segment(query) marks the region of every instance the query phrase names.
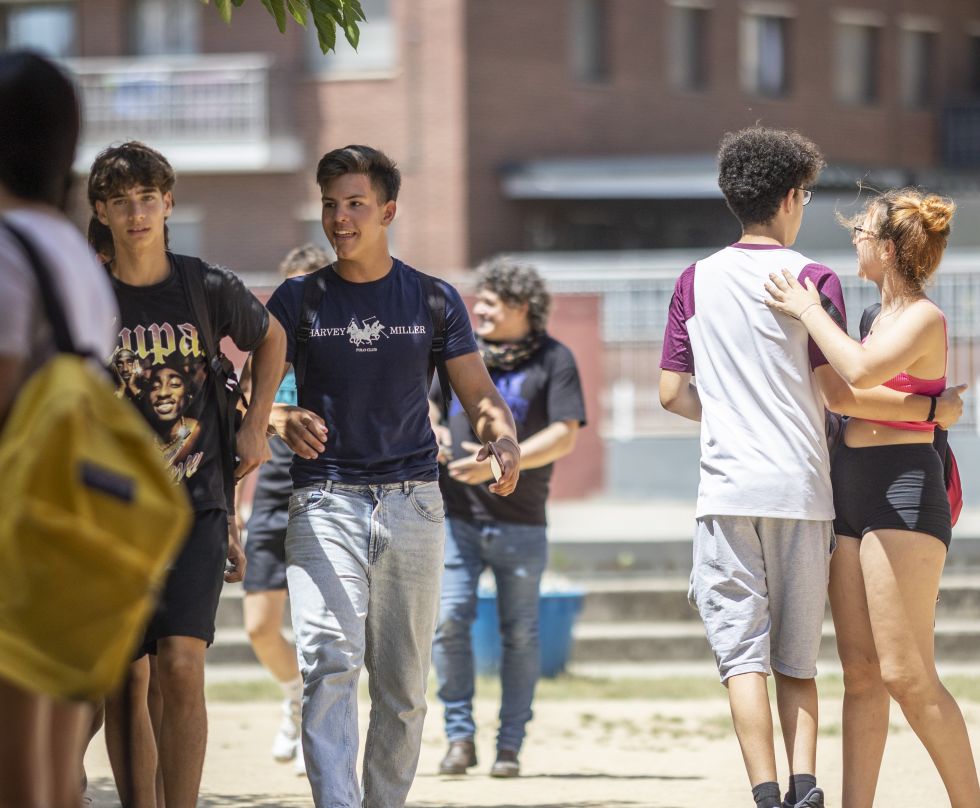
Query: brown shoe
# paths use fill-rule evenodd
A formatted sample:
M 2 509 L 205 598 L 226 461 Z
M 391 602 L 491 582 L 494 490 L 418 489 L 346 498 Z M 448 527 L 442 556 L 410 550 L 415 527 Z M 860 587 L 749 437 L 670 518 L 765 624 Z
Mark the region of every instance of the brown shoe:
M 474 741 L 469 740 L 450 741 L 449 749 L 439 766 L 439 773 L 444 774 L 455 775 L 466 774 L 468 768 L 477 765 L 477 760 Z
M 490 776 L 498 778 L 514 778 L 519 776 L 520 772 L 520 765 L 518 761 L 518 755 L 516 751 L 504 749 L 498 750 L 496 759 L 490 770 Z

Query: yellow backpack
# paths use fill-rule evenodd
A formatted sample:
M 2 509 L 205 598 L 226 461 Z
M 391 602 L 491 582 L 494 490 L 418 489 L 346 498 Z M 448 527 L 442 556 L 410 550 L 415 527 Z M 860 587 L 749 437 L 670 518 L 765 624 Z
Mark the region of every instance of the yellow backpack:
M 184 487 L 174 485 L 153 442 L 151 430 L 130 402 L 117 398 L 102 365 L 78 353 L 44 265 L 32 244 L 7 224 L 31 260 L 59 352 L 30 377 L 18 393 L 0 435 L 0 635 L 0 675 L 24 688 L 61 698 L 95 698 L 117 687 L 125 673 L 168 569 L 190 527 L 191 511 Z

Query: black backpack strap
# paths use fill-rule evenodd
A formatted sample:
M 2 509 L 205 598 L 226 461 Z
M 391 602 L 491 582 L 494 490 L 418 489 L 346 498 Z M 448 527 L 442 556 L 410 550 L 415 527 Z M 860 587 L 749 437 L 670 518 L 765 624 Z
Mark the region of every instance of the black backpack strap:
M 881 303 L 874 303 L 865 309 L 862 315 L 859 330 L 861 340 L 866 338 L 870 332 L 872 326 L 881 309 Z
M 438 375 L 442 396 L 443 412 L 447 418 L 449 414 L 449 405 L 452 399 L 452 393 L 445 362 L 444 353 L 446 345 L 446 318 L 447 300 L 442 288 L 435 278 L 424 273 L 418 272 L 423 292 L 430 314 L 433 326 L 433 331 L 429 367 L 430 375 L 434 368 Z
M 220 434 L 227 505 L 230 513 L 234 513 L 234 469 L 237 464 L 235 449 L 235 433 L 237 429 L 237 404 L 239 399 L 243 400 L 231 362 L 220 352 L 220 344 L 216 335 L 204 279 L 208 267 L 201 259 L 167 252 L 168 256 L 179 275 L 187 298 L 200 329 L 199 334 L 208 358 L 209 380 L 214 392 L 219 415 Z
M 295 344 L 293 366 L 297 389 L 297 401 L 302 406 L 308 356 L 309 340 L 312 333 L 312 327 L 326 290 L 326 274 L 331 271 L 331 264 L 307 276 L 304 280 L 300 314 L 294 336 Z
M 60 353 L 79 354 L 70 330 L 64 310 L 58 297 L 46 263 L 36 248 L 21 230 L 6 219 L 1 219 L 2 224 L 18 243 L 26 256 L 36 277 L 45 314 L 52 328 L 57 349 Z

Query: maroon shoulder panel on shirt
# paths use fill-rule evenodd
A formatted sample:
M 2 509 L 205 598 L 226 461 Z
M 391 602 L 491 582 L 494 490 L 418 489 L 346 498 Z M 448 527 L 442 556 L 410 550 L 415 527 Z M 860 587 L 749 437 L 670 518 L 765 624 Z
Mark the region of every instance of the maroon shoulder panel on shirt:
M 798 277 L 799 282 L 805 286 L 806 279 L 810 279 L 820 292 L 822 301 L 825 305 L 829 301 L 840 313 L 843 324 L 843 328 L 846 332 L 846 311 L 841 283 L 836 273 L 827 266 L 817 263 L 810 263 L 803 268 Z M 808 344 L 808 350 L 811 368 L 816 368 L 829 362 L 811 338 L 810 338 Z
M 689 335 L 686 323 L 695 315 L 694 278 L 696 264 L 692 264 L 682 272 L 675 284 L 674 290 L 669 306 L 664 338 L 660 368 L 683 373 L 694 373 L 694 364 Z

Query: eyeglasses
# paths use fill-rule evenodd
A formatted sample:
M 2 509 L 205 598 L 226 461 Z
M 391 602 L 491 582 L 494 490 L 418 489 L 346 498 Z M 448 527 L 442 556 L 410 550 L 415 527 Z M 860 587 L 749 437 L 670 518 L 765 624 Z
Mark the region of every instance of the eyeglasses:
M 802 205 L 805 206 L 811 201 L 812 195 L 813 192 L 809 189 L 797 188 L 802 192 L 803 198 Z
M 858 233 L 864 234 L 871 238 L 876 239 L 881 238 L 878 234 L 868 229 L 861 226 L 854 225 L 852 228 L 853 237 L 856 237 Z

